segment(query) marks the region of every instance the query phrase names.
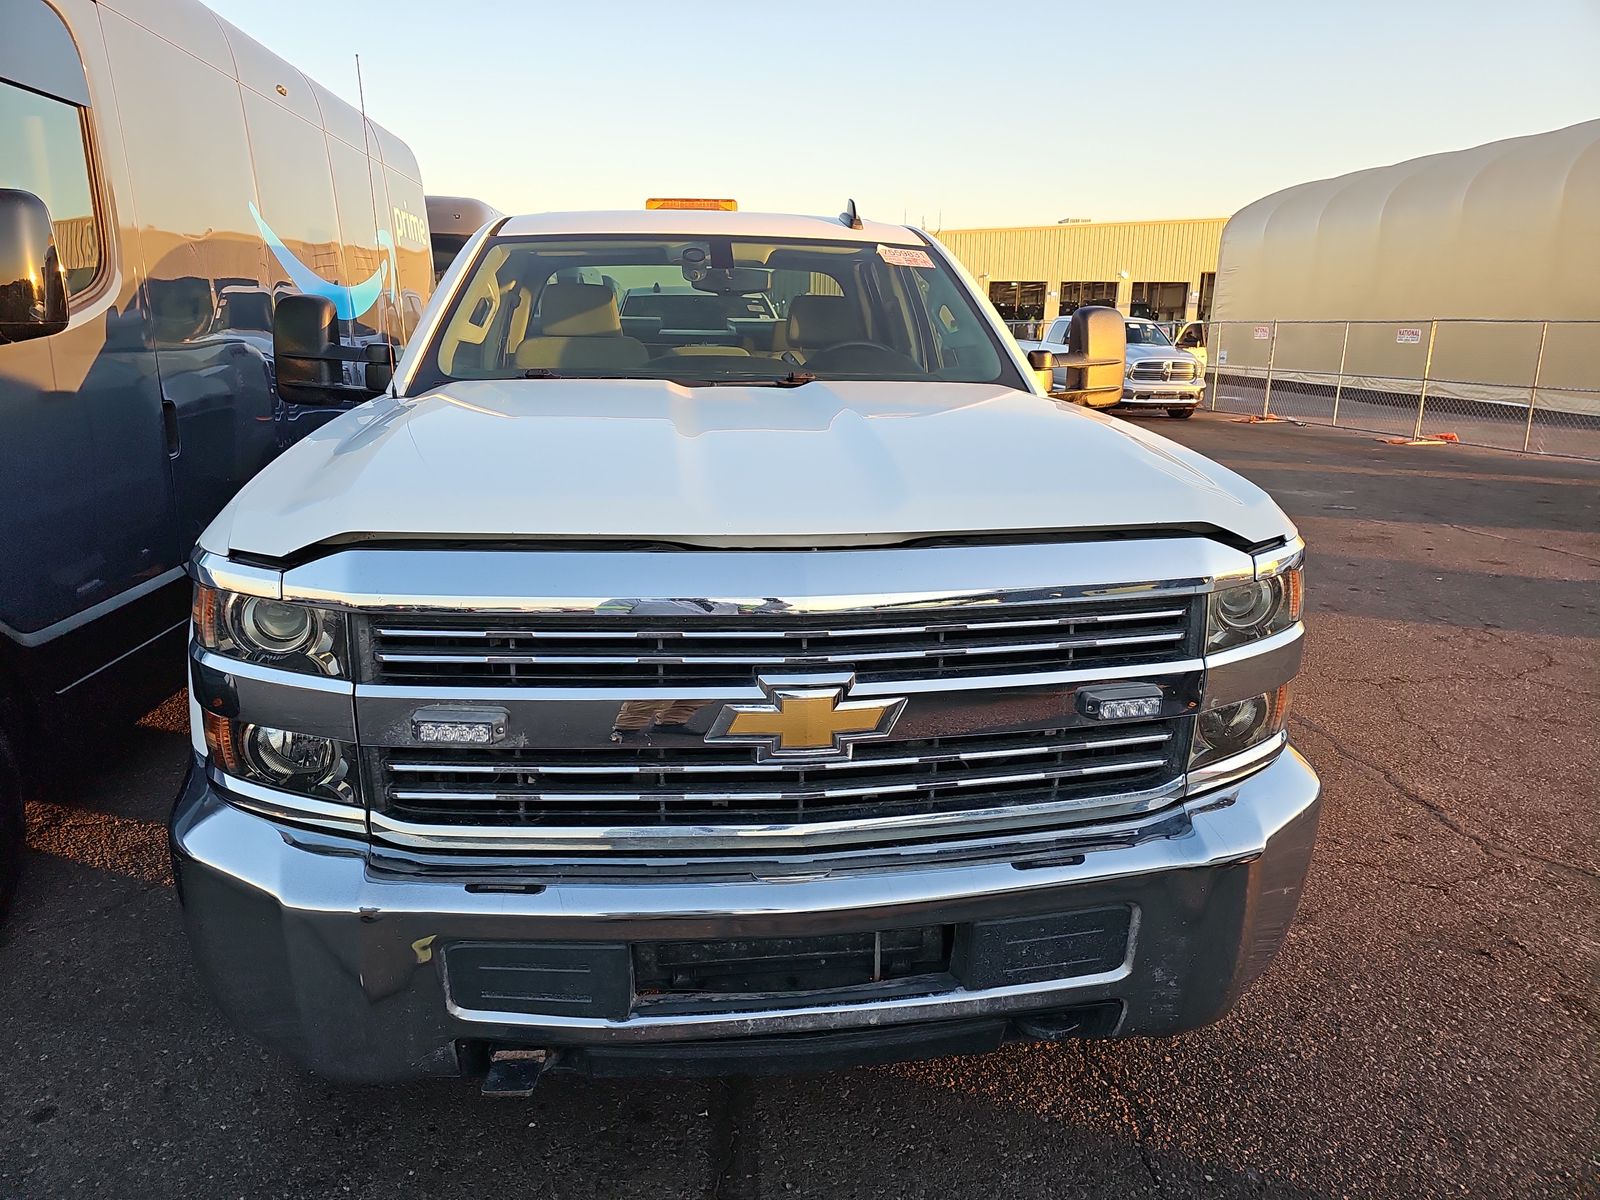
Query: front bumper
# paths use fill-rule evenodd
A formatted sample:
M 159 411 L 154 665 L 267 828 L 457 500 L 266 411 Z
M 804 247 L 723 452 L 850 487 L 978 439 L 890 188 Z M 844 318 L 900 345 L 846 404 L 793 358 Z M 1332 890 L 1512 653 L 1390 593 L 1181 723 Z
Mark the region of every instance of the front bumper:
M 1126 380 L 1118 405 L 1130 407 L 1174 408 L 1199 406 L 1203 401 L 1205 388 L 1204 380 L 1193 383 L 1169 383 L 1158 381 L 1140 381 Z
M 222 1008 L 239 1026 L 315 1072 L 346 1081 L 390 1081 L 459 1071 L 464 1047 L 536 1047 L 578 1062 L 585 1054 L 632 1053 L 724 1060 L 728 1049 L 755 1044 L 804 1066 L 807 1045 L 847 1044 L 856 1057 L 913 1057 L 983 1045 L 983 1037 L 1085 1030 L 1049 1015 L 1093 1010 L 1112 1017 L 1095 1031 L 1119 1036 L 1173 1034 L 1220 1018 L 1269 962 L 1287 934 L 1309 862 L 1319 811 L 1318 779 L 1297 753 L 1288 749 L 1263 771 L 1163 814 L 1146 835 L 1075 844 L 1074 852 L 1017 863 L 1005 859 L 766 879 L 562 878 L 549 875 L 434 877 L 385 871 L 358 842 L 279 824 L 231 804 L 196 763 L 173 814 L 172 849 L 186 924 L 203 974 Z M 462 1002 L 448 968 L 453 947 L 562 946 L 623 953 L 642 943 L 818 935 L 939 925 L 964 931 L 1002 920 L 1094 911 L 1126 913 L 1114 960 L 1040 974 L 1038 957 L 1008 963 L 982 987 L 858 989 L 846 996 L 668 1010 L 640 1004 L 618 1015 L 588 1015 L 567 996 L 537 1013 Z M 960 1029 L 978 1041 L 946 1036 Z

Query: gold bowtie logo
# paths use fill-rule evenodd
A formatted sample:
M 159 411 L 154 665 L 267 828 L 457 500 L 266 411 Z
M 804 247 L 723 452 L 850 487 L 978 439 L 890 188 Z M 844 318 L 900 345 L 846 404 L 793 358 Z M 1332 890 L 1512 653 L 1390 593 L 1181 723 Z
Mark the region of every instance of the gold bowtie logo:
M 904 698 L 846 700 L 854 678 L 848 676 L 835 679 L 814 679 L 783 682 L 758 680 L 770 699 L 765 703 L 725 706 L 705 739 L 709 743 L 740 743 L 756 745 L 758 760 L 840 758 L 849 757 L 854 742 L 888 735 L 907 703 Z

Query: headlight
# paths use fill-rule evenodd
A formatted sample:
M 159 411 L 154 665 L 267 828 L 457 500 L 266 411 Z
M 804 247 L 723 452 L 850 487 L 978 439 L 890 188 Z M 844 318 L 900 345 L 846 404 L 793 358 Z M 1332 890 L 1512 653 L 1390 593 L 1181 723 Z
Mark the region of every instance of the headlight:
M 1219 651 L 1277 633 L 1290 627 L 1300 619 L 1303 596 L 1302 568 L 1294 567 L 1271 577 L 1222 589 L 1211 594 L 1208 606 L 1208 622 L 1205 648 L 1207 652 Z
M 1194 738 L 1190 756 L 1190 769 L 1205 766 L 1231 757 L 1276 737 L 1283 730 L 1288 710 L 1288 688 L 1286 684 L 1274 691 L 1202 712 L 1196 717 Z
M 295 794 L 338 803 L 358 804 L 354 749 L 350 745 L 318 736 L 254 723 L 232 720 L 210 713 L 204 713 L 205 740 L 213 761 L 226 773 L 237 778 Z
M 341 676 L 347 674 L 346 625 L 342 614 L 297 603 L 223 591 L 198 584 L 195 591 L 192 613 L 196 640 L 202 648 L 234 658 L 302 673 Z

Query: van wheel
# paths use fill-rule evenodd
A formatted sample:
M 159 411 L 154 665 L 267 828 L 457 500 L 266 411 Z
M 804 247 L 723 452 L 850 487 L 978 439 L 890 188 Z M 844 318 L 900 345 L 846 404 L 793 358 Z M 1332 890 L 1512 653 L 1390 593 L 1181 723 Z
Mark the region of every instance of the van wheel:
M 4 919 L 15 894 L 23 862 L 25 831 L 22 780 L 17 760 L 4 732 L 0 730 L 0 920 Z
M 1169 408 L 1167 411 L 1169 416 L 1176 419 L 1188 419 L 1194 414 L 1195 410 L 1192 406 L 1182 408 Z

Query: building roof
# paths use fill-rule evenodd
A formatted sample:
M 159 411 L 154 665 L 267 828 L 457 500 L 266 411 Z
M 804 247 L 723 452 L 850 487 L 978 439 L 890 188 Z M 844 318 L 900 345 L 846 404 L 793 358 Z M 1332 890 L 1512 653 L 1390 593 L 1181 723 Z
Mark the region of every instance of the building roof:
M 1600 124 L 1599 120 L 1544 133 L 1500 141 L 1300 185 L 1255 201 L 1233 217 L 1224 231 L 1213 315 L 1219 319 L 1355 320 L 1600 318 Z

